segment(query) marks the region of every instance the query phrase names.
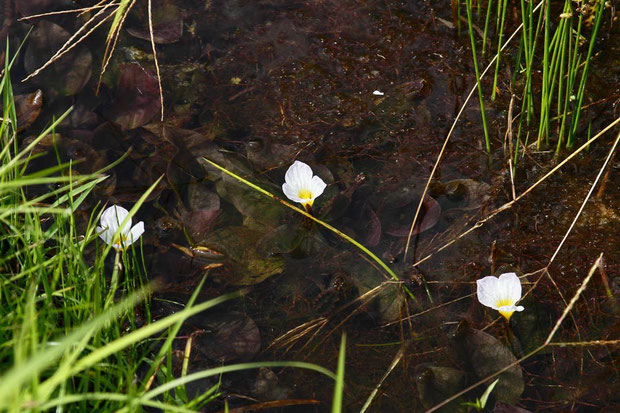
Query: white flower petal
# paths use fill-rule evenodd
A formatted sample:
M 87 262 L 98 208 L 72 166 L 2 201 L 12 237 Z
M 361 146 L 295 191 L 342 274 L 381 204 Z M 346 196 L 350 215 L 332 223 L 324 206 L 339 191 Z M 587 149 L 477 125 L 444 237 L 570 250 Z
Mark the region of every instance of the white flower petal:
M 514 311 L 523 311 L 524 307 L 515 305 L 521 298 L 522 289 L 520 281 L 516 273 L 504 273 L 499 278 L 492 276 L 488 276 L 481 279 L 477 280 L 477 294 L 479 302 L 484 305 L 499 311 L 508 321 Z
M 487 276 L 483 278 L 476 281 L 477 285 L 477 297 L 480 303 L 485 306 L 493 308 L 497 299 L 497 290 L 498 278 L 491 276 Z
M 124 243 L 126 247 L 137 241 L 140 237 L 145 231 L 144 227 L 144 223 L 141 221 L 132 227 L 127 237 L 127 239 Z
M 301 161 L 295 161 L 288 169 L 285 175 L 285 182 L 282 186 L 283 193 L 292 201 L 300 203 L 305 206 L 311 206 L 314 200 L 323 193 L 327 185 L 320 177 L 314 176 L 311 167 Z
M 282 189 L 285 195 L 291 200 L 295 202 L 302 203 L 306 201 L 302 199 L 297 196 L 299 192 L 299 191 L 294 188 L 293 186 L 286 182 L 282 185 Z
M 319 176 L 313 176 L 311 182 L 311 191 L 314 199 L 321 195 L 324 191 L 327 185 Z
M 108 230 L 107 228 L 102 228 L 104 227 L 97 226 L 96 230 L 99 237 L 107 244 L 111 244 L 112 240 L 113 233 Z
M 116 205 L 113 205 L 105 210 L 102 214 L 100 221 L 102 227 L 107 229 L 112 232 L 112 234 L 116 233 L 121 224 L 130 213 L 124 208 Z M 127 232 L 131 226 L 131 218 L 129 218 L 127 222 L 123 228 L 123 232 Z
M 524 309 L 525 308 L 521 306 L 507 305 L 505 306 L 503 306 L 496 308 L 496 310 L 502 312 L 511 313 L 517 311 L 523 311 Z
M 308 186 L 312 179 L 313 174 L 312 170 L 310 166 L 300 161 L 295 161 L 288 169 L 285 175 L 285 182 L 289 183 L 292 187 L 296 189 L 300 189 Z
M 516 273 L 512 272 L 510 273 L 504 273 L 499 276 L 499 281 L 500 287 L 503 292 L 502 297 L 504 299 L 509 300 L 515 303 L 521 299 L 522 292 L 522 288 L 521 283 Z
M 105 210 L 102 214 L 100 220 L 101 226 L 97 226 L 96 230 L 100 238 L 109 245 L 118 251 L 121 251 L 134 242 L 138 240 L 140 236 L 144 233 L 144 223 L 140 222 L 131 228 L 131 219 L 128 212 L 125 208 L 114 205 Z M 127 221 L 119 231 L 120 224 L 126 219 Z

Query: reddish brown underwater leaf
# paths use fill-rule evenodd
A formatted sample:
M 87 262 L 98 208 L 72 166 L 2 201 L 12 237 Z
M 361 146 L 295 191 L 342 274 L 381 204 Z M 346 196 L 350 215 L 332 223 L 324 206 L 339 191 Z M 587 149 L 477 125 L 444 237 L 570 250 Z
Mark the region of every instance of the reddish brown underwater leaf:
M 73 96 L 83 89 L 89 80 L 91 75 L 92 54 L 84 45 L 78 45 L 32 79 L 33 83 L 45 85 L 47 90 L 49 89 L 58 94 L 68 96 Z M 30 74 L 45 64 L 70 38 L 69 32 L 62 27 L 49 21 L 41 20 L 37 24 L 27 40 L 27 47 L 24 57 L 24 64 L 26 71 Z
M 18 123 L 18 130 L 23 130 L 32 124 L 38 117 L 41 111 L 41 108 L 43 104 L 43 95 L 40 89 L 32 93 L 15 96 L 15 105 Z
M 116 92 L 116 100 L 113 107 L 107 111 L 106 115 L 113 121 L 120 126 L 122 130 L 131 130 L 149 123 L 154 116 L 160 111 L 161 106 L 159 96 L 157 78 L 153 72 L 144 68 L 140 65 L 136 63 L 123 64 L 119 69 L 119 74 Z
M 152 15 L 153 37 L 154 42 L 160 44 L 169 44 L 179 41 L 183 33 L 183 21 L 181 13 L 178 7 L 170 0 L 153 1 L 152 8 Z M 137 7 L 135 10 L 136 14 L 140 14 L 141 25 L 127 28 L 127 32 L 131 35 L 138 38 L 149 41 L 151 40 L 149 29 L 148 14 L 146 7 Z

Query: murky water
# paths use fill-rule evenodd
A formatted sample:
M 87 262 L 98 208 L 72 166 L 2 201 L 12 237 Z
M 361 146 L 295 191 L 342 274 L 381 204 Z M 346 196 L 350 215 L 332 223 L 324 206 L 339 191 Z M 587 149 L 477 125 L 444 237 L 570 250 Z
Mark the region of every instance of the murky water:
M 518 358 L 542 343 L 597 255 L 604 252 L 609 292 L 598 275 L 574 309 L 576 324 L 566 319 L 557 341 L 584 341 L 617 338 L 618 251 L 617 164 L 609 171 L 604 190 L 594 197 L 549 271 L 523 303 L 527 310 L 514 316 L 509 327 L 475 300 L 475 279 L 509 270 L 528 275 L 523 281 L 526 290 L 538 279 L 573 218 L 609 148 L 609 139 L 599 142 L 517 204 L 439 252 L 435 252 L 512 198 L 512 186 L 502 147 L 507 119 L 509 68 L 500 73 L 503 94 L 487 107 L 493 139 L 491 155 L 485 154 L 479 108 L 472 100 L 459 122 L 428 194 L 406 263 L 403 254 L 413 214 L 442 143 L 474 80 L 468 37 L 456 35 L 449 1 L 163 1 L 155 2 L 155 33 L 164 94 L 165 122 L 159 122 L 159 94 L 142 4 L 132 10 L 96 96 L 105 33 L 97 33 L 39 76 L 16 86 L 16 94 L 40 93 L 23 97 L 22 118 L 26 134 L 35 132 L 72 104 L 75 108 L 59 129 L 56 144 L 61 158 L 79 160 L 76 169 L 83 173 L 95 171 L 131 150 L 82 211 L 85 221 L 98 201 L 131 205 L 160 175 L 166 176 L 137 215 L 145 222 L 144 249 L 150 277 L 163 285 L 152 307 L 154 318 L 176 311 L 206 273 L 205 298 L 247 287 L 245 298 L 190 320 L 183 333 L 196 335 L 190 370 L 245 360 L 307 360 L 335 369 L 341 333 L 347 332 L 346 411 L 358 411 L 403 347 L 402 360 L 380 386 L 371 411 L 421 411 L 484 376 L 475 365 L 494 348 L 508 349 Z M 532 410 L 609 409 L 611 384 L 617 377 L 612 347 L 550 348 L 525 361 L 497 397 Z M 403 283 L 392 283 L 366 256 L 334 235 L 206 165 L 205 156 L 280 196 L 285 170 L 296 158 L 310 164 L 329 186 L 313 207 L 314 214 L 365 244 L 396 271 Z M 327 411 L 333 384 L 311 372 L 292 370 L 250 372 L 224 377 L 223 390 L 252 397 L 254 402 L 290 399 L 314 399 L 321 404 L 290 408 L 294 411 Z M 34 29 L 13 71 L 14 80 L 33 72 L 89 17 L 59 16 L 34 19 Z M 607 99 L 588 113 L 594 132 L 613 120 L 611 92 L 619 77 L 617 70 L 606 77 L 594 75 L 592 101 Z M 514 176 L 517 195 L 553 167 L 552 153 L 529 151 Z M 19 3 L 14 17 L 67 7 L 44 1 Z M 608 69 L 618 46 L 610 33 L 593 72 Z M 13 44 L 20 42 L 31 24 L 24 22 L 10 26 Z M 231 408 L 249 404 L 245 398 L 229 396 Z M 381 285 L 377 298 L 369 300 L 357 298 Z M 409 288 L 418 301 L 406 301 L 403 287 Z M 503 356 L 485 365 L 502 367 Z M 207 383 L 197 382 L 194 391 L 205 390 Z M 51 138 L 38 149 L 52 150 Z M 46 162 L 57 162 L 53 151 Z M 417 266 L 410 264 L 433 254 Z

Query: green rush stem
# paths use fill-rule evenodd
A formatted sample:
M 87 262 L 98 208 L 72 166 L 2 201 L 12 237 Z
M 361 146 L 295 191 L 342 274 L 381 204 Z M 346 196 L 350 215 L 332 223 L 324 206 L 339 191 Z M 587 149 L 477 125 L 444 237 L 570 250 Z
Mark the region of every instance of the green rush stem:
M 346 333 L 343 333 L 341 340 L 339 352 L 338 362 L 336 376 L 335 380 L 334 393 L 332 403 L 332 413 L 342 413 L 343 396 L 345 381 L 345 369 L 346 347 Z
M 526 11 L 525 4 L 525 0 L 521 0 L 521 7 L 523 28 L 522 35 L 524 46 L 523 51 L 524 51 L 526 71 L 526 83 L 524 89 L 523 107 L 526 112 L 526 120 L 528 125 L 530 121 L 530 112 L 529 108 L 531 97 L 531 91 L 529 83 L 529 80 L 531 76 L 530 69 L 531 71 L 531 59 L 530 55 L 532 52 L 530 39 L 532 34 L 531 31 L 531 27 L 532 23 L 530 17 Z
M 567 43 L 570 43 L 570 34 L 572 19 L 571 17 L 565 19 L 561 24 L 562 35 L 560 39 L 560 50 L 559 48 L 560 61 L 558 65 L 558 73 L 557 77 L 558 81 L 557 100 L 557 108 L 556 112 L 558 116 L 562 116 L 564 77 L 564 69 L 566 61 L 566 55 L 570 53 L 570 46 L 567 52 Z M 557 126 L 558 141 L 556 148 L 556 156 L 558 156 L 562 145 L 562 138 L 559 132 L 562 121 L 558 117 Z M 570 0 L 566 0 L 563 12 L 567 14 L 571 12 Z
M 574 110 L 571 127 L 567 141 L 567 146 L 570 148 L 573 144 L 575 133 L 576 133 L 580 117 L 584 94 L 585 94 L 585 88 L 589 72 L 589 68 L 594 46 L 604 11 L 605 0 L 597 0 L 598 6 L 596 12 L 596 18 L 593 29 L 591 34 L 589 46 L 587 55 L 585 59 L 579 86 L 577 98 L 577 104 Z
M 546 143 L 548 140 L 548 128 L 546 127 L 547 123 L 550 94 L 549 89 L 549 74 L 550 70 L 549 63 L 549 54 L 550 42 L 549 38 L 550 34 L 550 0 L 546 0 L 544 8 L 544 34 L 543 57 L 542 90 L 540 108 L 540 118 L 538 135 L 537 140 L 537 148 L 539 151 L 542 146 L 543 136 Z
M 567 33 L 565 28 L 568 24 L 567 19 L 563 18 L 560 22 L 553 37 L 550 48 L 553 49 L 553 53 L 549 69 L 550 77 L 549 79 L 550 83 L 547 95 L 547 100 L 545 108 L 546 115 L 544 119 L 544 128 L 546 139 L 548 139 L 551 120 L 551 112 L 553 97 L 556 85 L 556 81 L 559 89 L 561 87 L 562 65 L 563 54 L 565 49 L 566 35 Z M 558 89 L 559 98 L 561 99 L 561 91 Z M 564 9 L 566 11 L 566 3 Z
M 457 19 L 457 33 L 458 37 L 460 37 L 462 28 L 461 27 L 461 1 L 459 0 L 456 1 L 457 6 L 457 10 L 456 12 L 457 16 L 456 21 Z
M 485 144 L 487 152 L 490 153 L 490 142 L 488 128 L 485 111 L 482 88 L 479 69 L 478 66 L 477 57 L 474 34 L 472 18 L 471 0 L 466 0 L 466 8 L 468 20 L 468 31 L 470 36 L 475 74 L 479 100 L 482 121 L 485 138 Z
M 492 0 L 488 0 L 486 15 L 485 20 L 484 33 L 483 38 L 482 51 L 481 55 L 483 56 L 485 55 L 486 47 L 490 17 L 492 6 Z M 499 3 L 503 0 L 498 0 L 498 4 Z
M 498 43 L 496 64 L 493 84 L 491 100 L 495 100 L 497 88 L 500 59 L 501 52 L 503 39 L 504 29 L 504 25 L 506 13 L 507 5 L 507 0 L 503 0 L 503 2 L 500 0 L 498 3 L 498 13 L 499 11 L 499 5 L 502 5 L 501 10 L 500 26 L 499 30 Z
M 520 67 L 522 58 L 522 56 L 525 52 L 524 51 L 525 47 L 524 46 L 524 40 L 522 36 L 521 39 L 519 43 L 519 49 L 518 49 L 514 63 L 514 68 L 511 80 L 511 84 L 513 85 L 517 82 L 516 81 L 517 76 L 520 71 Z
M 570 110 L 570 103 L 573 89 L 580 63 L 580 55 L 578 54 L 579 42 L 581 31 L 583 16 L 579 13 L 578 26 L 575 35 L 575 44 L 572 44 L 573 36 L 569 36 L 569 49 L 568 56 L 571 56 L 571 47 L 572 49 L 572 57 L 569 58 L 568 67 L 568 80 L 566 86 L 566 90 L 562 121 L 559 134 L 559 142 L 563 141 L 563 139 Z
M 214 167 L 259 192 L 275 200 L 293 210 L 317 223 L 331 231 L 347 241 L 357 247 L 373 260 L 395 280 L 400 281 L 399 277 L 377 256 L 364 246 L 349 236 L 332 226 L 301 209 L 287 202 L 256 185 L 230 171 L 216 163 L 206 158 L 202 158 L 208 163 Z M 409 289 L 404 286 L 404 289 L 414 302 L 417 302 L 417 300 Z

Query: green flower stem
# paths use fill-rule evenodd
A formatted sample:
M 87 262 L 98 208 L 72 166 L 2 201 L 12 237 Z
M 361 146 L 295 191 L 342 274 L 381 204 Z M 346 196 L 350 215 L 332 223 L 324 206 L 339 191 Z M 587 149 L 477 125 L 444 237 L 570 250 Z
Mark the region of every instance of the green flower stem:
M 121 252 L 117 250 L 115 256 L 114 264 L 113 269 L 110 286 L 104 307 L 104 308 L 108 308 L 113 302 L 115 293 L 118 286 L 118 282 L 120 266 L 120 258 Z
M 289 203 L 232 172 L 212 161 L 206 158 L 202 158 L 208 163 L 214 167 L 263 194 L 277 201 L 291 209 L 325 227 L 361 250 L 373 260 L 395 280 L 400 281 L 399 277 L 377 256 L 364 246 L 349 236 L 325 222 L 315 217 L 309 213 Z M 405 287 L 404 289 L 414 302 L 417 302 L 417 300 L 411 291 Z

